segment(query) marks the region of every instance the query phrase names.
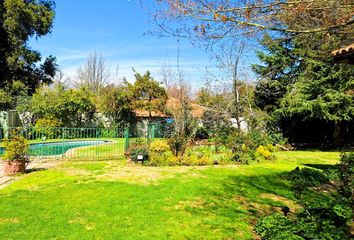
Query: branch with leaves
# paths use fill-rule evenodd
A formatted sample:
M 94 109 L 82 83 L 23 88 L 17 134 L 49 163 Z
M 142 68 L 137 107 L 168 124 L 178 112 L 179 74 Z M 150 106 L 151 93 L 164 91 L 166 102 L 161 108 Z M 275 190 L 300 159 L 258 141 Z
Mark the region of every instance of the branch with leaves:
M 194 35 L 205 38 L 221 38 L 239 34 L 252 35 L 260 31 L 271 31 L 290 34 L 305 34 L 338 30 L 348 33 L 353 33 L 354 18 L 354 3 L 349 0 L 310 0 L 306 1 L 296 0 L 278 0 L 266 1 L 262 0 L 240 1 L 210 0 L 155 0 L 157 5 L 156 9 L 153 13 L 153 17 L 158 26 L 166 33 L 171 33 L 176 36 L 189 36 Z M 178 23 L 176 28 L 170 27 L 177 25 L 172 23 Z

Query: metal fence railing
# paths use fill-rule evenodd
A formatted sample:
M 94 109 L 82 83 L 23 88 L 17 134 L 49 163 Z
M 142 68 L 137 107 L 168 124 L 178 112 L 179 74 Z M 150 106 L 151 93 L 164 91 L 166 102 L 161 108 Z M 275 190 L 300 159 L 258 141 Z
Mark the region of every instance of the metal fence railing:
M 4 128 L 0 128 L 0 159 L 5 151 L 3 144 L 4 139 L 10 139 L 15 135 L 24 137 L 28 140 L 29 146 L 29 152 L 28 154 L 31 159 L 45 159 L 49 158 L 64 159 L 97 160 L 111 160 L 123 158 L 126 151 L 130 145 L 138 141 L 143 141 L 150 142 L 154 140 L 155 136 L 155 125 L 149 125 L 144 134 L 138 133 L 130 128 L 80 128 L 46 127 L 34 127 Z
M 43 128 L 34 127 L 30 128 L 0 128 L 0 157 L 2 156 L 5 150 L 3 146 L 3 139 L 11 139 L 12 136 L 17 135 L 21 136 L 27 139 L 29 143 L 29 158 L 57 158 L 93 160 L 114 159 L 123 157 L 125 152 L 126 144 L 130 140 L 125 138 L 124 129 L 92 128 L 53 128 L 55 127 Z

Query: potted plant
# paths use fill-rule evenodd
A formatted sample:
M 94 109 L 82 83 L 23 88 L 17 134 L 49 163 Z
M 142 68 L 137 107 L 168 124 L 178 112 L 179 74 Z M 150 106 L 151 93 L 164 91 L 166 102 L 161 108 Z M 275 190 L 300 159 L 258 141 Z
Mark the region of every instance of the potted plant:
M 24 137 L 20 136 L 12 136 L 11 138 L 4 140 L 3 144 L 5 151 L 4 156 L 3 154 L 2 158 L 4 162 L 4 169 L 5 175 L 11 175 L 19 173 L 24 173 L 28 164 L 28 159 L 29 145 L 27 141 Z

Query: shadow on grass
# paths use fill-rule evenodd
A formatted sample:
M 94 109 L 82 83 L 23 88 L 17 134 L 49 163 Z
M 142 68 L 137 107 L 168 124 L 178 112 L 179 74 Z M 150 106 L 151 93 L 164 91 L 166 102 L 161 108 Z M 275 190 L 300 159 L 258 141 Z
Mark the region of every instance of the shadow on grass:
M 354 151 L 354 147 L 319 147 L 315 148 L 311 147 L 299 147 L 295 149 L 297 150 L 307 152 L 343 152 Z
M 321 170 L 333 170 L 337 168 L 337 166 L 336 165 L 328 164 L 302 164 L 305 166 Z
M 279 173 L 277 174 L 269 174 L 257 176 L 234 176 L 230 177 L 228 181 L 223 184 L 224 192 L 229 192 L 235 196 L 238 196 L 245 199 L 247 204 L 252 203 L 269 205 L 267 206 L 271 207 L 281 207 L 285 205 L 280 201 L 288 199 L 291 200 L 292 194 L 289 182 L 286 179 L 288 174 L 284 173 Z M 264 196 L 273 196 L 273 198 L 269 198 Z
M 202 196 L 203 202 L 202 206 L 198 205 L 190 204 L 185 210 L 197 217 L 216 216 L 229 223 L 233 223 L 237 228 L 238 224 L 246 225 L 249 232 L 253 230 L 254 226 L 261 217 L 277 212 L 282 213 L 282 208 L 286 206 L 290 208 L 290 214 L 293 214 L 298 208 L 293 197 L 289 182 L 286 179 L 286 173 L 277 173 L 275 174 L 267 174 L 255 176 L 229 176 L 224 181 L 220 182 L 219 187 L 211 189 L 209 188 L 204 189 Z
M 26 169 L 25 173 L 28 174 L 30 173 L 44 171 L 48 169 L 45 168 L 29 168 L 31 169 Z
M 0 206 L 4 207 L 9 203 L 21 206 L 27 202 L 29 208 L 24 208 L 19 211 L 19 216 L 27 216 L 28 221 L 24 227 L 29 234 L 31 222 L 35 222 L 37 227 L 41 224 L 38 219 L 45 219 L 46 215 L 53 219 L 58 219 L 58 225 L 63 227 L 48 229 L 42 226 L 46 231 L 41 239 L 48 239 L 53 236 L 60 236 L 64 238 L 70 238 L 72 228 L 68 228 L 62 223 L 77 217 L 89 219 L 101 227 L 97 233 L 100 238 L 108 240 L 107 235 L 117 232 L 123 236 L 132 236 L 131 239 L 139 239 L 136 234 L 142 231 L 150 237 L 144 239 L 167 239 L 168 237 L 176 239 L 201 239 L 204 235 L 206 239 L 254 239 L 253 228 L 258 219 L 272 212 L 279 211 L 281 207 L 288 204 L 287 200 L 292 198 L 290 187 L 285 177 L 285 171 L 253 166 L 231 169 L 214 168 L 198 171 L 198 175 L 192 176 L 184 172 L 175 178 L 169 178 L 155 185 L 141 185 L 112 181 L 83 181 L 87 176 L 74 177 L 66 176 L 54 171 L 44 176 L 38 175 L 33 181 L 29 178 L 19 187 L 11 190 L 11 195 L 5 198 L 0 198 Z M 41 189 L 45 187 L 46 191 L 32 191 L 38 186 L 38 181 L 42 181 L 40 185 Z M 94 165 L 88 167 L 93 170 L 102 168 Z M 119 225 L 107 225 L 106 222 L 119 223 Z M 9 211 L 7 216 L 13 216 L 13 212 Z M 85 229 L 79 233 L 88 234 Z M 33 208 L 33 213 L 27 210 Z M 132 225 L 127 219 L 132 219 Z M 10 233 L 11 229 L 5 232 Z

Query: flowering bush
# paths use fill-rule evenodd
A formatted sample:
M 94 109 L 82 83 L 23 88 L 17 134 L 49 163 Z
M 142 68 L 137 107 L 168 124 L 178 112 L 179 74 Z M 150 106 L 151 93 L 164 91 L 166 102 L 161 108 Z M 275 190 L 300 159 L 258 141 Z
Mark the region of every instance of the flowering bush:
M 151 166 L 176 166 L 178 162 L 178 157 L 175 156 L 172 152 L 173 151 L 167 151 L 163 152 L 150 152 L 149 159 L 146 163 L 146 165 Z
M 13 136 L 9 139 L 4 140 L 3 145 L 5 149 L 5 153 L 3 156 L 3 160 L 10 161 L 26 161 L 27 159 L 27 155 L 29 151 L 29 145 L 27 141 L 24 137 L 15 135 L 16 136 Z
M 261 160 L 263 159 L 267 160 L 271 160 L 275 157 L 274 156 L 268 148 L 263 146 L 264 145 L 260 145 L 256 150 L 256 154 L 257 160 Z
M 151 166 L 199 166 L 219 164 L 224 164 L 229 163 L 232 155 L 232 152 L 228 149 L 224 147 L 219 148 L 217 152 L 214 146 L 190 146 L 186 148 L 184 156 L 175 156 L 171 150 L 166 148 L 166 141 L 156 141 L 150 145 L 149 158 L 145 164 Z
M 170 146 L 169 146 L 167 141 L 159 140 L 157 140 L 151 143 L 149 148 L 151 152 L 163 153 L 164 152 L 171 151 Z

